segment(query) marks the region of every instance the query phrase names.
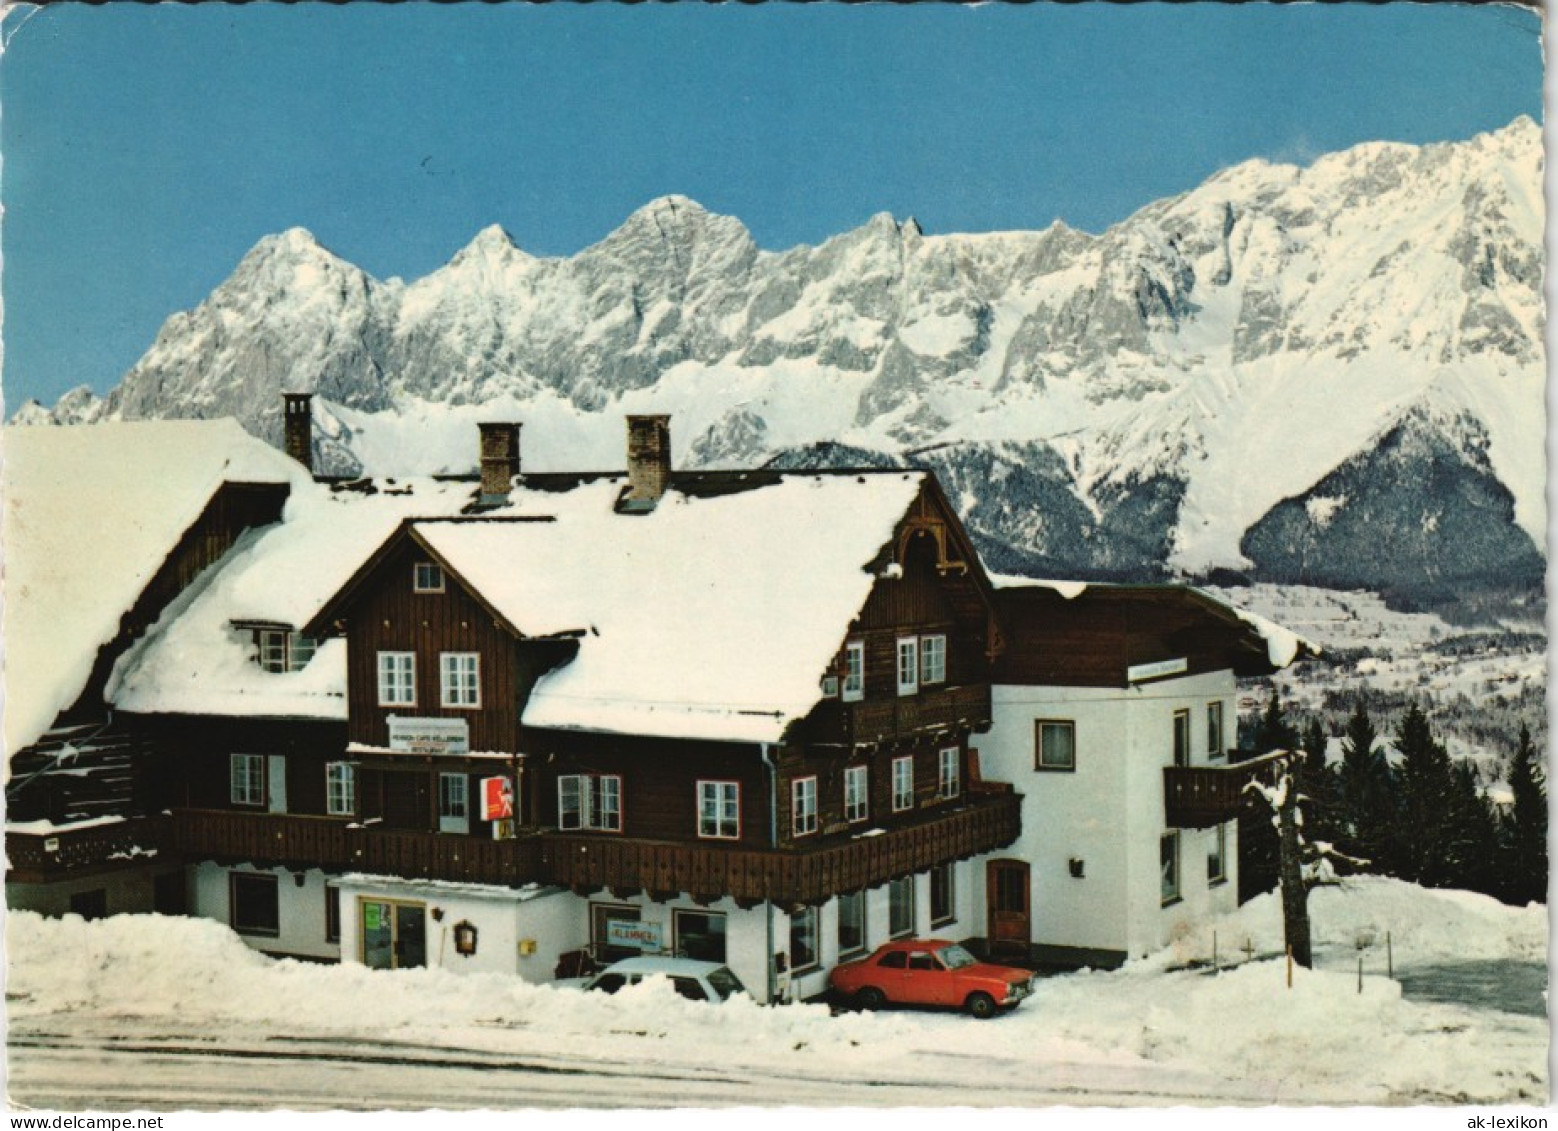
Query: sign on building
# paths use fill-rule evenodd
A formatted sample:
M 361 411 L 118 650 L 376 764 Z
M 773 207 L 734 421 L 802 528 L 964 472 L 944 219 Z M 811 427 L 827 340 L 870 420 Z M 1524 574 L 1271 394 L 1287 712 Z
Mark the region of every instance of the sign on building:
M 469 734 L 467 721 L 463 719 L 417 718 L 390 716 L 388 720 L 389 746 L 392 751 L 432 755 L 463 755 L 469 753 Z
M 660 923 L 652 922 L 621 920 L 607 920 L 607 946 L 618 947 L 632 947 L 644 951 L 658 951 L 663 949 L 663 929 Z
M 1127 670 L 1128 682 L 1135 682 L 1185 673 L 1188 669 L 1188 662 L 1186 658 L 1178 658 L 1131 666 Z
M 507 777 L 497 776 L 481 779 L 482 819 L 490 821 L 508 818 L 513 815 L 513 782 Z

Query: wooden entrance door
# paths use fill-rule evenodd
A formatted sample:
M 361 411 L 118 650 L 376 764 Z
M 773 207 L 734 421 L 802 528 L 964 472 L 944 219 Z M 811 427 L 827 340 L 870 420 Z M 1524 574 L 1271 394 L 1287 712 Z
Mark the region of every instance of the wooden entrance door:
M 1019 950 L 1026 954 L 1031 941 L 1030 900 L 1030 871 L 1028 863 L 1015 860 L 994 860 L 987 864 L 987 927 L 991 949 Z

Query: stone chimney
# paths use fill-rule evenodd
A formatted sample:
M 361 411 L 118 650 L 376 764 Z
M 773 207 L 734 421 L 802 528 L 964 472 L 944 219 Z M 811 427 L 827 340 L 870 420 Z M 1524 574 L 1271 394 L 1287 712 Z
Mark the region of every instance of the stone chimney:
M 624 501 L 630 509 L 651 510 L 664 493 L 671 475 L 670 415 L 628 415 L 627 420 L 627 454 L 629 491 Z
M 507 502 L 514 481 L 521 473 L 520 450 L 520 432 L 522 425 L 516 422 L 479 422 L 481 487 L 480 505 L 499 505 Z
M 299 463 L 312 474 L 313 434 L 311 402 L 313 393 L 283 393 L 284 407 L 284 451 Z

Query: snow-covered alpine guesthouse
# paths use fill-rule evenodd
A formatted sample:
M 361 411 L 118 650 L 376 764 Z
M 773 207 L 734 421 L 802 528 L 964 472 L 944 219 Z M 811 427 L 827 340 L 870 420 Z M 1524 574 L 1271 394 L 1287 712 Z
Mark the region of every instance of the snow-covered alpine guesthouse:
M 949 936 L 1016 956 L 1107 963 L 1159 946 L 1193 920 L 1234 906 L 1241 788 L 1251 771 L 1231 759 L 1236 675 L 1273 671 L 1305 650 L 1294 636 L 1184 588 L 993 584 L 934 475 L 923 471 L 673 471 L 668 417 L 628 417 L 626 472 L 534 473 L 521 469 L 519 424 L 481 426 L 478 478 L 343 481 L 313 476 L 310 401 L 286 397 L 286 456 L 223 421 L 14 428 L 5 431 L 7 894 L 9 906 L 92 916 L 143 910 L 218 918 L 263 952 L 320 960 L 510 972 L 535 982 L 647 949 L 724 960 L 761 999 L 815 995 L 832 966 L 895 936 Z

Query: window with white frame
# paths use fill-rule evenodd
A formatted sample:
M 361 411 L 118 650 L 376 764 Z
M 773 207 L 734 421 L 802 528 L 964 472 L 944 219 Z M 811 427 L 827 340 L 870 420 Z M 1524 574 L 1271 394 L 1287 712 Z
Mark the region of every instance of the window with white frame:
M 480 707 L 479 653 L 440 653 L 440 703 L 442 707 L 463 708 Z
M 327 804 L 327 814 L 334 816 L 349 816 L 356 814 L 356 766 L 348 762 L 330 762 L 326 764 Z
M 1226 881 L 1226 862 L 1227 858 L 1226 841 L 1226 826 L 1220 824 L 1214 827 L 1212 842 L 1208 852 L 1207 864 L 1208 886 Z
M 866 902 L 864 890 L 837 896 L 837 938 L 839 958 L 864 951 L 866 946 Z
M 415 686 L 415 654 L 410 652 L 388 652 L 382 651 L 377 654 L 379 706 L 416 706 Z
M 790 964 L 792 974 L 817 968 L 821 963 L 819 920 L 818 907 L 808 906 L 793 912 L 790 917 Z
M 1223 721 L 1223 704 L 1220 700 L 1207 703 L 1207 733 L 1206 746 L 1208 759 L 1216 759 L 1222 757 L 1224 748 Z
M 792 835 L 799 837 L 816 832 L 818 825 L 817 790 L 817 778 L 813 776 L 792 780 Z
M 262 630 L 258 632 L 259 664 L 262 670 L 273 673 L 282 673 L 288 671 L 288 659 L 289 651 L 288 642 L 289 632 L 282 630 Z
M 915 921 L 914 877 L 912 875 L 889 881 L 889 935 L 893 938 L 905 937 L 914 933 Z
M 317 649 L 317 640 L 285 629 L 262 629 L 257 632 L 258 662 L 262 670 L 273 673 L 281 673 L 300 670 L 311 660 Z
M 230 755 L 230 799 L 233 804 L 247 806 L 264 806 L 266 802 L 266 784 L 267 760 L 265 755 L 257 754 L 234 753 Z
M 465 773 L 439 773 L 439 815 L 441 819 L 466 820 L 469 816 L 469 782 Z
M 868 768 L 865 764 L 847 767 L 844 771 L 844 805 L 846 821 L 853 823 L 866 820 L 869 814 L 868 783 Z
M 938 797 L 945 800 L 961 796 L 961 750 L 957 747 L 941 748 L 938 755 Z
M 414 564 L 413 587 L 414 592 L 423 593 L 443 592 L 445 587 L 443 569 L 436 563 L 425 561 L 419 561 Z
M 740 839 L 740 820 L 739 809 L 740 787 L 738 782 L 710 781 L 699 781 L 697 785 L 699 804 L 699 837 L 713 839 Z
M 892 806 L 894 813 L 912 808 L 914 802 L 913 763 L 913 756 L 906 756 L 893 759 L 891 766 L 892 796 Z
M 845 662 L 844 678 L 841 687 L 841 698 L 847 702 L 858 701 L 863 697 L 864 685 L 864 645 L 862 641 L 851 641 L 846 643 L 844 656 Z
M 1076 745 L 1075 722 L 1067 720 L 1039 719 L 1035 724 L 1036 749 L 1035 768 L 1039 770 L 1074 771 L 1076 767 Z
M 903 696 L 915 694 L 919 686 L 919 642 L 916 636 L 897 639 L 897 694 Z
M 558 782 L 559 814 L 559 828 L 620 832 L 622 828 L 622 787 L 620 775 L 585 774 L 559 775 Z
M 1161 901 L 1165 905 L 1178 901 L 1181 895 L 1180 876 L 1180 840 L 1178 830 L 1164 833 L 1160 841 L 1160 887 Z
M 946 678 L 946 636 L 941 634 L 921 636 L 920 653 L 920 683 L 926 685 L 944 683 Z
M 1175 710 L 1173 716 L 1173 766 L 1188 766 L 1190 762 L 1190 711 L 1186 709 Z

